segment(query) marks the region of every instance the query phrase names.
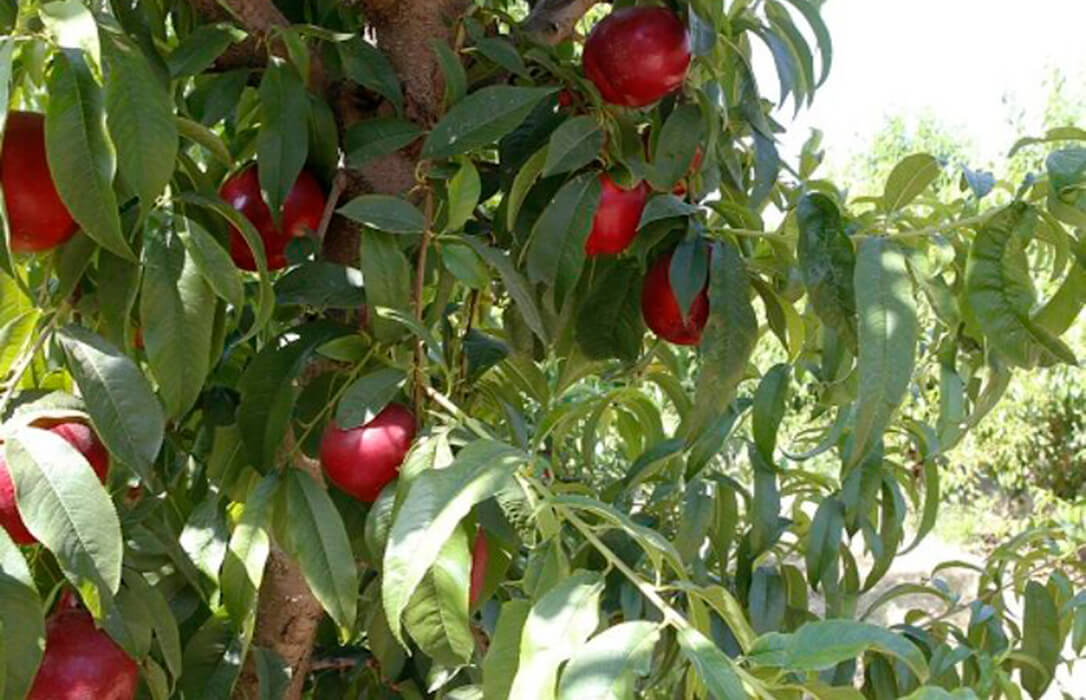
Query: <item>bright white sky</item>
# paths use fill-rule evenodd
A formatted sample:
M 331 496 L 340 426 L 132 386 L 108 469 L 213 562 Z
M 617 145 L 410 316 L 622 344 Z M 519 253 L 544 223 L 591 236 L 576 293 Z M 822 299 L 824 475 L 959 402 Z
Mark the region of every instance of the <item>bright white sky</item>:
M 1078 94 L 1086 81 L 1086 0 L 909 0 L 828 0 L 822 13 L 834 41 L 833 65 L 829 78 L 816 94 L 814 104 L 789 125 L 794 108 L 789 106 L 779 117 L 788 128 L 782 150 L 788 157 L 798 152 L 811 127 L 821 128 L 825 135 L 823 145 L 831 162 L 841 163 L 846 154 L 863 148 L 890 114 L 919 115 L 929 110 L 951 129 L 967 133 L 983 159 L 995 158 L 1007 151 L 1014 141 L 1004 97 L 1034 117 L 1043 108 L 1048 89 L 1044 82 L 1054 65 L 1061 67 Z M 775 97 L 779 84 L 767 52 L 756 57 L 762 94 Z M 1085 114 L 1078 125 L 1086 125 Z M 1036 119 L 1026 121 L 1033 128 Z

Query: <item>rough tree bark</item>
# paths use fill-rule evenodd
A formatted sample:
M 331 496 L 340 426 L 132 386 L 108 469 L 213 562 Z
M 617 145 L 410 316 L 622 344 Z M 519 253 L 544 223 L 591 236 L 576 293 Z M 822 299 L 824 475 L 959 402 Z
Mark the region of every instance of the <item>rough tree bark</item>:
M 472 0 L 344 0 L 361 7 L 379 48 L 388 56 L 403 86 L 406 116 L 427 129 L 440 117 L 444 92 L 443 76 L 431 47 L 432 41 L 458 43 L 452 29 L 457 19 L 469 8 Z M 312 660 L 313 646 L 323 610 L 308 588 L 297 563 L 278 546 L 272 546 L 259 596 L 258 613 L 253 644 L 276 651 L 289 667 L 293 678 L 285 698 L 300 698 Z M 234 20 L 253 36 L 222 59 L 235 65 L 250 65 L 264 55 L 269 41 L 273 53 L 282 53 L 273 38 L 275 28 L 288 24 L 272 0 L 189 0 L 201 16 L 214 21 Z M 401 195 L 411 193 L 417 184 L 418 144 L 376 160 L 359 169 L 342 171 L 344 200 L 366 192 Z M 358 120 L 392 114 L 392 107 L 350 84 L 326 85 L 320 77 L 319 60 L 314 56 L 310 88 L 325 95 L 333 107 L 341 133 Z M 523 28 L 539 41 L 554 44 L 571 35 L 578 19 L 599 0 L 543 0 L 536 2 Z M 334 215 L 323 240 L 322 256 L 333 261 L 356 266 L 359 253 L 359 231 L 352 222 Z M 258 679 L 248 662 L 236 687 L 236 698 L 258 697 Z M 323 483 L 319 464 L 297 453 L 286 467 L 306 470 Z M 292 435 L 287 437 L 281 454 L 294 455 Z M 299 381 L 316 375 L 321 368 L 311 368 Z

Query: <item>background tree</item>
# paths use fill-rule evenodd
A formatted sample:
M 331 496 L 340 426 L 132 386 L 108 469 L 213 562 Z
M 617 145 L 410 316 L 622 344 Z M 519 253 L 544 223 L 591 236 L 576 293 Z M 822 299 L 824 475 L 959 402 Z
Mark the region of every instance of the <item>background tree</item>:
M 973 173 L 951 198 L 931 187 L 943 168 L 932 154 L 908 154 L 869 195 L 850 198 L 818 175 L 815 143 L 790 167 L 777 155 L 772 105 L 760 97 L 750 62 L 753 41 L 769 46 L 785 99 L 801 109 L 830 71 L 833 48 L 815 2 L 615 3 L 440 0 L 108 2 L 4 3 L 0 72 L 6 128 L 0 166 L 6 210 L 0 296 L 3 451 L 0 548 L 3 693 L 52 698 L 87 668 L 100 670 L 89 686 L 131 697 L 137 662 L 140 692 L 156 697 L 699 697 L 864 697 L 1041 696 L 1058 666 L 1086 646 L 1086 602 L 1075 534 L 1041 523 L 996 550 L 968 598 L 922 582 L 863 597 L 935 525 L 947 452 L 997 404 L 1017 369 L 1077 363 L 1063 336 L 1083 307 L 1086 157 L 1077 128 L 1048 132 L 1045 168 L 996 202 L 988 176 Z M 895 596 L 920 592 L 946 602 L 946 612 L 913 611 L 894 629 L 865 621 Z M 923 412 L 905 398 L 936 389 L 939 409 Z M 780 431 L 787 414 L 805 416 L 803 431 Z M 832 456 L 833 474 L 808 468 Z

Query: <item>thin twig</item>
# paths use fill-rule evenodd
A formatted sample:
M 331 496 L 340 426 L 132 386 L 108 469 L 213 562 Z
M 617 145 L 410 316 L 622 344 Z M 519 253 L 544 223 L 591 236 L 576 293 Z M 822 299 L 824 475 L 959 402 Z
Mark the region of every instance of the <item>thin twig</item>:
M 339 170 L 334 178 L 319 225 L 318 229 L 315 233 L 315 237 L 318 247 L 322 245 L 329 226 L 338 204 L 338 201 L 344 190 L 346 185 L 346 175 L 343 170 Z
M 432 228 L 434 203 L 432 189 L 427 186 L 425 195 L 424 212 L 425 224 L 417 260 L 414 284 L 414 293 L 415 318 L 421 324 L 423 320 L 423 291 L 428 251 L 433 233 Z M 416 415 L 421 415 L 424 395 L 423 373 L 425 357 L 423 338 L 417 338 L 415 347 L 413 371 L 414 385 L 414 404 Z
M 348 657 L 335 657 L 333 658 L 324 658 L 314 660 L 310 665 L 310 671 L 333 670 L 344 670 L 352 668 L 358 665 L 359 659 Z

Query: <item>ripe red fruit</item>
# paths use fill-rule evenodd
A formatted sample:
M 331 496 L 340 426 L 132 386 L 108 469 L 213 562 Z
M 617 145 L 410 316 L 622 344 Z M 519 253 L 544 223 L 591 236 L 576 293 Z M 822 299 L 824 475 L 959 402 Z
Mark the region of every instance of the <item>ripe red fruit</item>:
M 572 91 L 563 88 L 558 94 L 557 98 L 560 107 L 566 108 L 572 105 L 574 100 Z
M 104 632 L 97 629 L 90 614 L 81 609 L 61 609 L 49 618 L 46 625 L 46 644 L 43 658 L 27 700 L 130 700 L 135 697 L 139 678 L 138 665 Z
M 254 226 L 260 235 L 264 245 L 270 271 L 286 267 L 285 249 L 292 238 L 305 236 L 308 231 L 318 230 L 325 206 L 325 195 L 315 177 L 306 171 L 300 173 L 283 203 L 280 227 L 276 227 L 270 210 L 262 197 L 256 165 L 251 165 L 227 179 L 220 189 L 220 196 L 235 209 L 242 213 Z M 238 268 L 253 271 L 257 269 L 253 254 L 239 231 L 232 227 L 230 233 L 230 254 Z
M 485 582 L 489 556 L 488 543 L 483 529 L 479 527 L 474 541 L 472 555 L 472 563 L 470 577 L 469 608 L 475 608 L 482 594 Z
M 704 155 L 703 150 L 699 144 L 696 150 L 686 177 L 689 177 L 699 171 Z M 685 196 L 687 189 L 687 184 L 685 179 L 675 184 L 673 191 L 673 195 L 681 197 Z
M 325 473 L 336 486 L 359 501 L 371 503 L 375 501 L 383 487 L 395 478 L 416 433 L 416 422 L 414 414 L 401 404 L 394 403 L 389 405 L 367 424 L 346 430 L 339 428 L 334 421 L 329 422 L 323 435 L 320 450 L 320 460 Z
M 668 253 L 660 257 L 650 268 L 644 282 L 641 303 L 643 317 L 647 325 L 655 334 L 672 343 L 683 345 L 697 345 L 708 318 L 709 306 L 707 290 L 708 284 L 701 290 L 692 303 L 685 320 L 682 316 L 679 305 L 669 280 L 669 271 L 672 254 Z
M 44 116 L 40 114 L 15 111 L 8 115 L 0 156 L 0 177 L 11 236 L 11 247 L 14 252 L 22 253 L 46 251 L 70 239 L 79 228 L 60 198 L 49 170 L 46 154 L 44 128 Z
M 109 462 L 108 453 L 92 429 L 85 424 L 70 421 L 59 423 L 46 428 L 52 432 L 63 438 L 84 456 L 98 477 L 100 482 L 104 483 L 108 474 Z M 37 543 L 37 539 L 28 531 L 17 508 L 13 480 L 2 455 L 0 455 L 0 524 L 17 544 L 28 545 Z
M 601 197 L 593 221 L 592 228 L 585 242 L 585 251 L 588 256 L 620 253 L 628 247 L 636 236 L 641 216 L 649 194 L 649 187 L 643 180 L 631 189 L 627 190 L 620 187 L 612 181 L 608 174 L 602 173 L 599 177 L 601 188 Z
M 659 7 L 633 7 L 613 12 L 594 27 L 584 47 L 583 66 L 585 74 L 596 85 L 605 101 L 615 104 L 638 107 L 650 104 L 679 88 L 685 79 L 691 59 L 689 40 L 686 28 L 672 11 Z

